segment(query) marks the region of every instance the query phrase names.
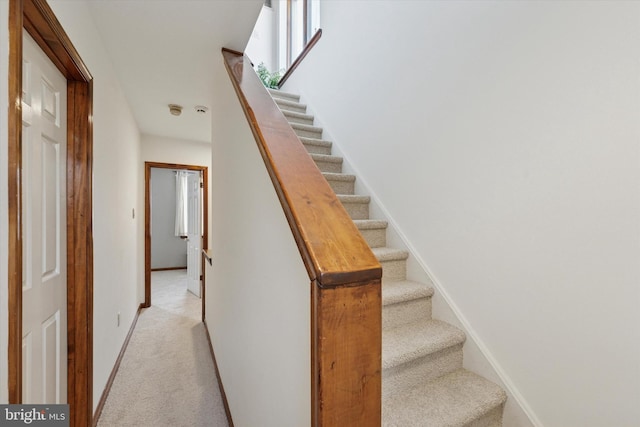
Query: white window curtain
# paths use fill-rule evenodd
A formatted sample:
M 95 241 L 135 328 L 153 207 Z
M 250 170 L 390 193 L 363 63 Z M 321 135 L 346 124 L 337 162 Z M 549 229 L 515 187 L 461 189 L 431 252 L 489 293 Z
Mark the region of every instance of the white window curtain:
M 186 236 L 188 233 L 188 183 L 187 179 L 188 175 L 188 171 L 176 171 L 176 204 L 175 227 L 175 236 Z

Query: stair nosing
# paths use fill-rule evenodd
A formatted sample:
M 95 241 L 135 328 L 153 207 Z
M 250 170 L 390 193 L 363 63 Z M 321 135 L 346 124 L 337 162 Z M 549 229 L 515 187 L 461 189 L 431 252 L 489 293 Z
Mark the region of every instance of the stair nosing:
M 419 408 L 433 403 L 429 398 L 442 395 L 459 397 L 461 395 L 452 392 L 452 381 L 468 385 L 470 381 L 474 381 L 478 384 L 482 383 L 484 387 L 483 399 L 476 399 L 473 405 L 464 404 L 461 414 L 459 402 L 440 401 L 438 407 L 438 414 L 442 425 L 466 425 L 481 418 L 502 405 L 506 402 L 507 396 L 504 390 L 496 384 L 479 375 L 461 368 L 426 382 L 416 385 L 393 395 L 383 403 L 383 412 L 391 406 L 398 411 L 405 411 L 410 408 Z M 445 415 L 450 419 L 441 419 Z
M 323 172 L 323 174 L 326 180 L 329 181 L 351 182 L 355 182 L 356 178 L 356 176 L 355 175 L 339 173 L 329 172 Z
M 367 230 L 384 229 L 388 228 L 388 223 L 386 220 L 368 219 L 360 219 L 356 220 L 353 220 L 356 226 L 359 230 Z
M 329 148 L 332 146 L 332 142 L 326 140 L 314 138 L 306 137 L 299 137 L 299 138 L 303 144 L 313 145 L 317 146 L 321 146 Z
M 356 195 L 345 195 L 339 194 L 335 196 L 337 196 L 339 200 L 343 203 L 369 203 L 370 201 L 370 196 Z
M 383 370 L 393 368 L 441 351 L 463 344 L 466 339 L 464 332 L 448 323 L 433 319 L 417 321 L 387 329 L 383 328 L 382 337 L 382 366 Z M 388 343 L 393 336 L 404 345 L 395 345 L 390 347 Z M 415 339 L 416 335 L 420 339 Z
M 409 252 L 405 250 L 384 246 L 385 247 L 370 248 L 376 257 L 380 262 L 389 261 L 405 260 L 409 257 Z
M 285 98 L 300 100 L 300 95 L 295 94 L 288 92 L 283 91 L 278 89 L 268 88 L 269 93 L 273 95 L 279 96 Z
M 324 154 L 310 153 L 310 155 L 314 161 L 319 161 L 323 162 L 332 163 L 342 164 L 343 162 L 343 158 L 338 156 L 328 155 Z
M 382 303 L 383 307 L 415 300 L 426 298 L 431 298 L 435 292 L 433 287 L 420 282 L 405 280 L 387 281 L 383 280 L 382 287 Z M 404 287 L 403 291 L 397 291 L 395 287 Z
M 317 133 L 322 133 L 323 129 L 320 127 L 305 124 L 297 123 L 290 123 L 291 127 L 295 129 L 307 131 Z
M 281 108 L 282 113 L 286 116 L 292 116 L 292 117 L 308 119 L 313 120 L 314 116 L 308 114 L 290 110 L 282 110 Z
M 302 103 L 287 99 L 281 98 L 275 97 L 277 98 L 273 98 L 276 103 L 276 104 L 281 105 L 291 106 L 304 109 L 306 110 L 307 109 L 307 105 Z

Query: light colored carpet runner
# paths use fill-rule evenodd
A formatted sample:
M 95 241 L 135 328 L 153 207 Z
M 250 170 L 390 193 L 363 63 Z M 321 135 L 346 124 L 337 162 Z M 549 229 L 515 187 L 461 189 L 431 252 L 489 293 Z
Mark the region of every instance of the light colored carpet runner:
M 355 176 L 342 173 L 342 158 L 331 155 L 331 142 L 322 139 L 323 129 L 315 126 L 313 116 L 306 114 L 306 107 L 297 95 L 271 90 L 272 96 L 351 217 L 383 267 L 382 297 L 383 301 L 382 365 L 382 405 L 383 425 L 387 427 L 408 427 L 413 426 L 436 427 L 502 427 L 502 416 L 506 395 L 500 387 L 462 368 L 465 334 L 459 329 L 431 317 L 431 297 L 434 291 L 430 285 L 411 281 L 406 279 L 406 261 L 409 255 L 407 251 L 386 247 L 386 221 L 369 218 L 369 196 L 354 195 Z
M 179 427 L 202 426 L 229 427 L 227 421 L 203 324 L 201 320 L 201 301 L 186 290 L 186 270 L 152 272 L 152 307 L 142 310 L 99 420 L 98 427 Z

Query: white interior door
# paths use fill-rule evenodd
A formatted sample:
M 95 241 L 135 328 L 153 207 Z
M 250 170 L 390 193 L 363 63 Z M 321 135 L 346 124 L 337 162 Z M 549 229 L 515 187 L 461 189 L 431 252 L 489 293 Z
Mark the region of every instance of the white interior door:
M 23 47 L 23 86 L 22 179 L 23 285 L 23 340 L 22 345 L 23 403 L 65 403 L 67 395 L 67 322 L 66 299 L 67 283 L 66 260 L 66 79 L 25 31 Z
M 200 278 L 201 272 L 202 231 L 201 204 L 201 180 L 199 172 L 190 172 L 187 179 L 188 193 L 188 222 L 187 255 L 187 273 L 188 277 L 187 284 L 187 289 L 197 297 L 201 297 L 201 282 Z

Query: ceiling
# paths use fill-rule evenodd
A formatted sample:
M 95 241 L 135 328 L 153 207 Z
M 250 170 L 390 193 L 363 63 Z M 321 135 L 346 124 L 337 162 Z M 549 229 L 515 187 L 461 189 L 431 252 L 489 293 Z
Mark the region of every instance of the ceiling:
M 215 66 L 222 58 L 220 51 L 222 47 L 243 51 L 246 45 L 264 0 L 112 0 L 88 2 L 96 24 L 112 60 L 114 67 L 140 129 L 141 133 L 192 141 L 211 142 L 211 113 L 202 114 L 195 111 L 195 105 L 211 106 L 215 91 L 215 83 L 226 76 L 220 75 L 220 67 Z M 174 116 L 169 113 L 168 104 L 178 104 L 184 107 L 181 116 Z

